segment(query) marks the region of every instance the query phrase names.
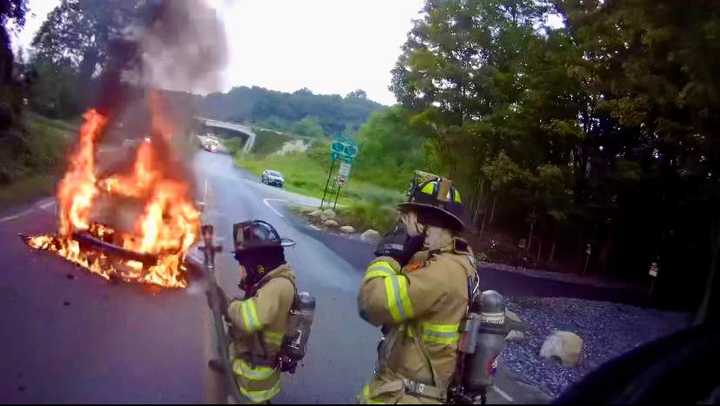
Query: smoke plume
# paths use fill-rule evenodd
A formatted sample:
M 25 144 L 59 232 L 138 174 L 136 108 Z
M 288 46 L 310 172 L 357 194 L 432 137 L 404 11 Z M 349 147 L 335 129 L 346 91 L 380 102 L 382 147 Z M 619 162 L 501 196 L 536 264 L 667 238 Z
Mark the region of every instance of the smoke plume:
M 143 84 L 150 87 L 170 90 L 189 91 L 195 93 L 204 93 L 221 90 L 222 84 L 222 74 L 227 62 L 227 43 L 224 25 L 216 11 L 203 0 L 162 0 L 150 7 L 150 16 L 146 26 L 139 29 L 138 36 L 140 59 L 140 76 Z

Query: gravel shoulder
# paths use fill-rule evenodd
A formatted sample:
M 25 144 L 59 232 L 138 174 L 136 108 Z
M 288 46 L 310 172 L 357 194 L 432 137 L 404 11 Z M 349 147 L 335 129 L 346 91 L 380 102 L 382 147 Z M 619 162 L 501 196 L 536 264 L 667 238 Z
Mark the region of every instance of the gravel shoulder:
M 689 326 L 691 314 L 675 312 L 666 312 L 615 303 L 569 298 L 546 298 L 510 297 L 507 308 L 517 313 L 528 325 L 525 340 L 517 342 L 509 342 L 503 354 L 503 362 L 514 375 L 529 384 L 539 387 L 554 397 L 604 363 L 641 345 Z M 571 331 L 583 338 L 584 344 L 582 361 L 577 367 L 571 368 L 564 367 L 554 360 L 546 360 L 539 357 L 540 349 L 546 337 L 555 330 Z

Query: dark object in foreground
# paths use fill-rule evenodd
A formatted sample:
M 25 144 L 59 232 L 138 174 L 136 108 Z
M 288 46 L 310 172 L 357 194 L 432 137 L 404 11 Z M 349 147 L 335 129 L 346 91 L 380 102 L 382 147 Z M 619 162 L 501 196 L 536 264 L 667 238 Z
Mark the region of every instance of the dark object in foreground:
M 86 231 L 73 233 L 73 239 L 77 240 L 81 247 L 97 250 L 102 252 L 109 256 L 115 257 L 126 260 L 134 260 L 142 263 L 146 266 L 154 266 L 157 262 L 157 257 L 151 254 L 145 254 L 131 251 L 110 243 L 104 241 L 94 236 Z
M 217 343 L 217 350 L 220 356 L 220 361 L 225 382 L 227 394 L 233 401 L 238 403 L 242 401 L 242 398 L 235 380 L 228 350 L 231 342 L 225 327 L 225 318 L 226 308 L 223 308 L 224 300 L 220 297 L 221 291 L 217 282 L 215 264 L 215 255 L 222 251 L 222 246 L 214 244 L 214 229 L 212 225 L 201 225 L 201 231 L 203 246 L 199 248 L 204 257 L 203 266 L 206 272 L 208 283 L 208 287 L 206 293 L 210 309 L 213 316 L 213 323 L 216 331 Z M 212 369 L 213 365 L 208 364 Z
M 101 252 L 111 257 L 126 260 L 134 260 L 142 263 L 146 266 L 152 266 L 157 263 L 157 259 L 156 255 L 139 253 L 134 251 L 128 250 L 100 239 L 85 231 L 81 232 L 72 233 L 72 238 L 80 244 L 81 248 Z M 26 234 L 20 233 L 18 235 L 23 242 L 28 245 L 32 237 Z
M 556 400 L 554 404 L 662 404 L 703 403 L 715 397 L 720 383 L 717 374 L 713 372 L 720 361 L 720 326 L 708 322 L 702 325 L 690 328 L 649 343 L 605 364 L 569 389 Z

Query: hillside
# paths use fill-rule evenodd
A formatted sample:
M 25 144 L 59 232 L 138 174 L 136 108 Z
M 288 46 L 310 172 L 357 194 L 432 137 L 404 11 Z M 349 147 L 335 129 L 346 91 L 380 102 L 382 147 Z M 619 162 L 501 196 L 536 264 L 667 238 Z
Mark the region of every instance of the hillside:
M 317 95 L 306 89 L 302 89 L 292 93 L 286 93 L 253 86 L 255 87 L 235 87 L 227 93 L 213 93 L 199 99 L 199 109 L 203 115 L 222 120 L 241 122 L 251 122 L 263 127 L 289 131 L 303 135 L 334 135 L 346 132 L 355 132 L 367 120 L 371 113 L 382 110 L 386 107 L 368 99 L 362 90 L 355 91 L 343 97 L 338 95 Z

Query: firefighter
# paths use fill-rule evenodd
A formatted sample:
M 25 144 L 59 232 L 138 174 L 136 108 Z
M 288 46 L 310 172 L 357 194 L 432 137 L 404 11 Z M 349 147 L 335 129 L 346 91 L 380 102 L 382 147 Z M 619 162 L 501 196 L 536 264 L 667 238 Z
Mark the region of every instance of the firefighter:
M 240 287 L 245 293 L 244 299 L 234 299 L 224 306 L 227 310 L 226 318 L 230 321 L 230 334 L 232 341 L 229 352 L 233 371 L 240 393 L 252 403 L 267 403 L 280 392 L 280 368 L 278 355 L 282 346 L 290 310 L 295 296 L 295 275 L 285 260 L 283 247 L 293 244 L 290 240 L 280 240 L 277 232 L 270 224 L 263 221 L 256 220 L 233 225 L 235 258 L 239 262 L 242 279 Z M 210 367 L 224 373 L 222 363 L 217 360 L 211 360 Z M 218 297 L 225 298 L 224 293 L 220 290 Z
M 382 327 L 383 337 L 378 348 L 378 359 L 374 375 L 358 396 L 360 403 L 442 403 L 446 401 L 447 389 L 456 367 L 460 324 L 466 314 L 468 305 L 468 282 L 477 276 L 473 255 L 467 243 L 458 236 L 464 228 L 464 210 L 460 194 L 448 179 L 437 178 L 420 184 L 413 191 L 408 202 L 400 205 L 400 220 L 397 227 L 380 241 L 375 258 L 368 266 L 358 296 L 359 316 L 374 326 Z

